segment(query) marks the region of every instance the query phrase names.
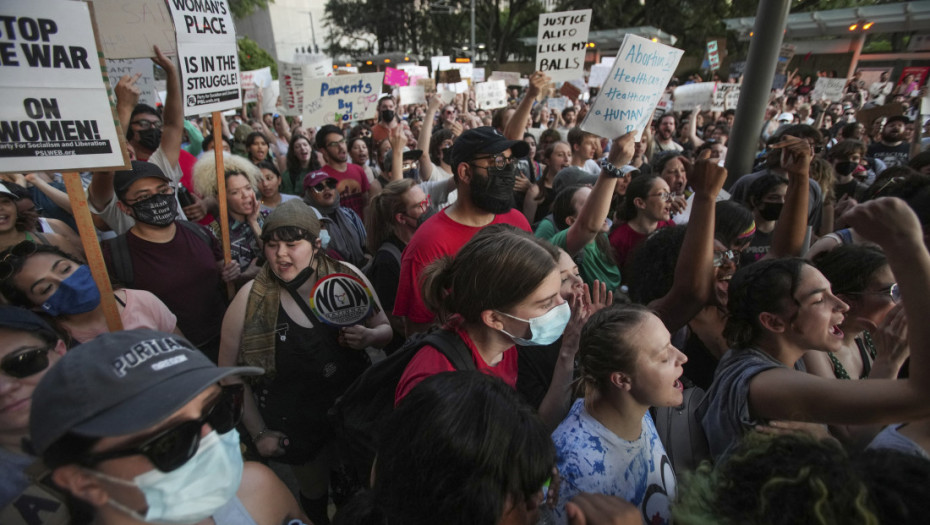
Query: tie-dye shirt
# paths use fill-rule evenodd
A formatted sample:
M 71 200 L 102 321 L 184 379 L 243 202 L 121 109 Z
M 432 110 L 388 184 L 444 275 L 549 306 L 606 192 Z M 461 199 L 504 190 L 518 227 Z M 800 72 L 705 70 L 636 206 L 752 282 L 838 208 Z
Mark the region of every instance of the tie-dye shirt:
M 569 413 L 553 434 L 561 480 L 558 505 L 555 511 L 556 522 L 567 523 L 564 504 L 581 492 L 586 492 L 617 496 L 639 507 L 645 525 L 667 525 L 670 521 L 670 503 L 676 494 L 676 480 L 674 472 L 648 411 L 643 417 L 641 435 L 636 441 L 626 441 L 605 427 L 586 411 L 583 398 L 575 401 Z

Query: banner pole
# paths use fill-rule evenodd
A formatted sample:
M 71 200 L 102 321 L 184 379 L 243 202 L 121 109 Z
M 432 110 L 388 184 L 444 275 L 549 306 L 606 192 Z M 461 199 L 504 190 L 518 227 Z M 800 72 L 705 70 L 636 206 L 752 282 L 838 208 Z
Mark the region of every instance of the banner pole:
M 214 143 L 214 149 L 217 183 L 217 199 L 219 207 L 219 215 L 217 219 L 220 226 L 223 252 L 224 264 L 228 264 L 231 260 L 231 248 L 226 191 L 225 170 L 222 143 L 222 127 L 221 123 L 222 115 L 220 111 L 213 111 L 212 116 Z M 235 286 L 230 281 L 227 285 L 227 293 L 230 300 L 235 294 Z

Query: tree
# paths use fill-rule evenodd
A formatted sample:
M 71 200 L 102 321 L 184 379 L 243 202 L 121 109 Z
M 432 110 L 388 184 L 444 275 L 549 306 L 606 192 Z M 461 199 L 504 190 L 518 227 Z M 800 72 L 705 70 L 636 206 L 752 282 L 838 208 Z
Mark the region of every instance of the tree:
M 277 78 L 277 64 L 273 57 L 266 51 L 259 46 L 257 42 L 244 36 L 237 39 L 239 62 L 241 71 L 249 71 L 262 68 L 267 66 L 271 68 L 272 78 Z

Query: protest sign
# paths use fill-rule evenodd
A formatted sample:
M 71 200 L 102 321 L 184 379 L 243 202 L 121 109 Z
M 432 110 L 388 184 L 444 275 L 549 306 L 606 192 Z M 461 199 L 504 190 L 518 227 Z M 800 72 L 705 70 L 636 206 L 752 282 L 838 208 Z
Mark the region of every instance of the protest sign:
M 714 71 L 720 68 L 720 55 L 717 40 L 709 40 L 707 43 L 707 53 L 710 70 Z
M 450 63 L 448 67 L 452 69 L 458 70 L 461 79 L 471 79 L 473 74 L 473 64 L 469 63 Z
M 425 91 L 430 92 L 434 92 L 436 89 L 436 84 L 434 79 L 430 78 L 418 78 L 416 84 L 423 87 Z
M 0 34 L 0 63 L 4 72 L 0 77 L 0 94 L 4 102 L 0 108 L 0 172 L 18 172 L 88 170 L 100 168 L 125 169 L 129 165 L 116 117 L 110 105 L 108 90 L 98 50 L 89 4 L 81 2 L 48 0 L 41 2 L 22 0 L 5 0 L 0 9 L 5 24 Z
M 246 71 L 241 72 L 240 78 L 242 89 L 245 92 L 244 103 L 257 102 L 258 98 L 256 89 L 264 89 L 271 85 L 272 77 L 270 67 L 265 67 L 257 70 Z
M 856 115 L 856 121 L 865 125 L 867 130 L 871 128 L 875 120 L 882 118 L 887 118 L 893 116 L 904 115 L 906 107 L 900 103 L 891 102 L 882 106 L 873 107 L 868 109 L 859 110 Z
M 153 46 L 157 45 L 164 54 L 172 56 L 177 55 L 177 46 L 172 18 L 164 0 L 92 0 L 94 5 L 94 15 L 104 55 L 108 59 L 155 57 Z
M 711 111 L 721 112 L 728 109 L 736 109 L 738 101 L 740 89 L 740 84 L 718 82 L 712 98 Z
M 401 70 L 390 67 L 386 67 L 384 73 L 384 84 L 391 86 L 407 86 L 409 82 L 407 73 Z
M 556 97 L 547 99 L 547 105 L 551 110 L 560 112 L 565 109 L 569 101 L 564 97 Z
M 689 111 L 694 110 L 696 106 L 700 105 L 705 109 L 710 109 L 713 95 L 716 85 L 714 82 L 704 82 L 683 85 L 675 88 L 674 93 L 674 107 L 675 111 Z
M 627 33 L 622 42 L 613 67 L 599 94 L 580 127 L 585 131 L 604 137 L 612 138 L 635 131 L 637 141 L 648 123 L 656 106 L 681 58 L 683 51 Z
M 450 104 L 454 100 L 456 95 L 455 91 L 443 89 L 441 89 L 436 93 L 440 98 L 444 104 Z
M 303 110 L 303 125 L 308 126 L 321 126 L 327 124 L 339 124 L 352 121 L 371 119 L 376 117 L 377 103 L 385 73 L 368 73 L 355 75 L 341 75 L 332 77 L 308 79 L 305 83 L 306 87 Z
M 595 64 L 591 66 L 590 73 L 588 80 L 588 85 L 592 87 L 601 87 L 607 78 L 613 66 L 604 64 Z
M 280 62 L 278 67 L 279 75 L 279 83 L 282 114 L 289 116 L 297 116 L 302 114 L 305 84 L 306 80 L 304 66 L 285 62 Z
M 307 66 L 305 69 L 308 78 L 320 77 L 333 75 L 333 61 L 331 57 L 320 53 L 295 53 L 293 63 Z
M 399 89 L 399 96 L 401 103 L 405 105 L 410 104 L 426 104 L 425 90 L 423 86 L 401 86 Z
M 672 95 L 668 93 L 663 93 L 662 97 L 661 97 L 656 106 L 656 113 L 659 115 L 665 114 L 673 109 Z
M 482 82 L 486 81 L 485 74 L 485 68 L 473 68 L 472 73 L 472 80 L 477 83 L 478 82 Z
M 496 72 L 492 72 L 488 80 L 503 80 L 507 86 L 518 86 L 521 80 L 520 73 L 516 72 L 494 71 Z
M 435 56 L 431 58 L 431 71 L 435 72 L 439 70 L 450 69 L 449 64 L 450 66 L 451 61 L 449 56 Z
M 262 114 L 273 113 L 278 113 L 277 108 L 280 91 L 280 85 L 278 80 L 273 80 L 268 87 L 262 89 L 263 98 L 262 103 Z
M 479 109 L 494 109 L 507 106 L 507 87 L 502 79 L 475 84 L 475 98 L 476 104 Z
M 560 93 L 565 96 L 572 100 L 577 100 L 581 93 L 581 89 L 577 86 L 569 82 L 564 82 L 560 89 Z
M 127 75 L 131 77 L 140 74 L 139 78 L 135 81 L 135 86 L 140 89 L 139 103 L 146 104 L 153 107 L 156 107 L 158 100 L 156 92 L 153 62 L 147 58 L 141 58 L 137 59 L 128 59 L 106 60 L 107 72 L 110 88 L 114 88 L 122 76 Z
M 778 60 L 776 67 L 776 74 L 785 74 L 788 66 L 795 54 L 795 46 L 792 44 L 783 43 L 780 49 Z
M 459 70 L 455 69 L 451 69 L 449 70 L 440 70 L 439 72 L 438 79 L 439 83 L 448 84 L 452 84 L 461 81 L 461 76 Z
M 178 45 L 178 55 L 181 66 L 183 107 L 185 116 L 190 116 L 242 107 L 239 76 L 238 51 L 232 15 L 226 0 L 212 0 L 208 2 L 193 0 L 168 0 L 168 6 L 174 20 Z
M 584 77 L 583 69 L 592 9 L 540 14 L 536 47 L 536 63 L 535 70 L 545 72 L 553 81 L 561 81 Z
M 825 99 L 836 102 L 842 101 L 843 93 L 846 83 L 846 79 L 842 78 L 828 78 L 822 77 L 817 79 L 814 89 L 811 95 L 811 101 L 819 101 Z

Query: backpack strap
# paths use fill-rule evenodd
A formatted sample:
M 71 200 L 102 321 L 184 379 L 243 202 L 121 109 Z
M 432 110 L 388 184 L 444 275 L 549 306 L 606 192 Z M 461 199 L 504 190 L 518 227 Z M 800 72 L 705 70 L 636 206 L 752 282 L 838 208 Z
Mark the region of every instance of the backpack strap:
M 455 332 L 443 329 L 439 329 L 426 335 L 423 340 L 423 346 L 428 345 L 434 347 L 448 359 L 455 369 L 459 371 L 468 370 L 476 370 L 476 366 L 472 357 L 471 351 L 460 337 Z
M 183 220 L 179 220 L 178 223 L 192 232 L 205 243 L 209 246 L 212 246 L 212 237 L 199 225 L 192 222 Z
M 104 241 L 109 245 L 114 277 L 118 281 L 128 287 L 132 287 L 134 278 L 132 262 L 127 239 L 127 234 L 124 233 L 112 239 Z
M 384 242 L 379 250 L 380 251 L 384 251 L 388 253 L 400 264 L 402 256 L 400 249 L 392 242 Z

